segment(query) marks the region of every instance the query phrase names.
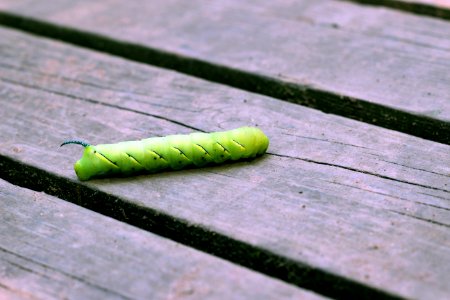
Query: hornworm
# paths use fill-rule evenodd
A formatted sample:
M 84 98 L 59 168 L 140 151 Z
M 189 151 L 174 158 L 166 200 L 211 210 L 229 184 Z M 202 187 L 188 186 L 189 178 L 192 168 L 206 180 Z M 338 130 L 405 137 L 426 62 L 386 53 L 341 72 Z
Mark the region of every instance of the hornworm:
M 258 127 L 242 127 L 237 129 L 222 132 L 202 133 L 193 133 L 185 135 L 171 135 L 163 137 L 156 137 L 134 141 L 128 141 L 112 144 L 91 145 L 85 142 L 77 140 L 67 140 L 61 146 L 68 144 L 78 144 L 85 147 L 82 158 L 75 163 L 74 168 L 79 180 L 87 180 L 94 177 L 102 177 L 112 175 L 130 175 L 134 173 L 144 172 L 153 173 L 167 168 L 178 169 L 189 166 L 203 166 L 209 163 L 221 163 L 228 160 L 237 160 L 243 158 L 252 158 L 264 154 L 268 147 L 269 141 L 267 137 Z

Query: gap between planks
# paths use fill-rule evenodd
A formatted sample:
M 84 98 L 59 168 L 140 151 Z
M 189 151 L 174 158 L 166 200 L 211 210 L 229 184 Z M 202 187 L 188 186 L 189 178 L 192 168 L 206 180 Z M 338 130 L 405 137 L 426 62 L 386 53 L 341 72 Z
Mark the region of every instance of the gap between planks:
M 39 191 L 43 191 L 103 214 L 190 246 L 208 253 L 213 254 L 252 269 L 311 290 L 324 295 L 336 298 L 350 298 L 348 297 L 394 299 L 398 297 L 359 283 L 311 266 L 300 263 L 266 250 L 242 242 L 200 226 L 191 224 L 187 221 L 165 214 L 151 208 L 138 206 L 123 199 L 77 182 L 64 178 L 4 156 L 0 156 L 0 176 L 12 183 Z M 76 191 L 68 194 L 67 191 Z
M 0 178 L 18 186 L 45 193 L 84 207 L 93 211 L 148 231 L 179 243 L 216 256 L 266 275 L 331 298 L 340 299 L 356 298 L 361 299 L 403 299 L 402 297 L 368 286 L 354 280 L 336 275 L 325 270 L 298 262 L 269 251 L 243 242 L 200 226 L 191 224 L 188 220 L 179 219 L 155 210 L 149 207 L 140 206 L 81 183 L 64 178 L 4 156 L 0 154 Z M 75 191 L 68 194 L 67 191 Z
M 125 218 L 127 217 L 126 211 L 124 210 L 120 212 L 125 215 L 122 217 Z M 90 193 L 91 193 L 93 197 L 95 193 L 94 190 L 91 189 Z M 40 184 L 46 184 L 45 180 L 43 183 Z M 38 176 L 34 177 L 37 178 L 41 178 Z M 214 235 L 212 234 L 214 233 L 210 232 L 211 235 Z M 165 216 L 169 218 L 171 217 L 169 216 Z M 118 107 L 117 107 L 115 108 L 122 109 Z M 186 227 L 185 230 L 188 230 Z M 51 181 L 47 182 L 47 185 L 49 182 Z M 172 234 L 176 234 L 175 232 Z M 8 169 L 6 168 L 5 168 L 6 170 Z M 100 205 L 100 204 L 101 203 L 97 204 Z M 32 173 L 34 172 L 29 172 Z M 64 188 L 63 190 L 65 190 Z M 107 193 L 106 195 L 108 195 Z
M 4 222 L 0 222 L 0 271 L 0 299 L 176 299 L 180 298 L 215 299 L 241 298 L 246 299 L 300 299 L 319 300 L 324 298 L 318 295 L 271 278 L 217 258 L 93 212 L 54 197 L 12 185 L 0 179 L 0 211 L 4 212 Z
M 26 83 L 13 81 L 8 79 L 0 78 L 0 81 L 7 83 L 41 91 L 78 100 L 121 110 L 156 118 L 200 132 L 206 132 L 201 129 L 182 122 L 177 121 L 170 118 L 158 115 L 152 114 L 118 105 L 102 102 L 97 100 L 79 97 L 66 93 L 60 92 L 31 85 Z M 393 177 L 380 174 L 373 172 L 337 164 L 330 163 L 299 157 L 269 152 L 265 154 L 280 157 L 301 160 L 306 162 L 339 168 L 359 173 L 370 175 L 381 178 L 397 182 L 404 183 L 416 186 L 434 190 L 449 193 L 450 190 L 440 188 L 405 180 L 398 179 Z M 439 173 L 421 169 L 416 169 L 418 170 L 442 176 L 450 177 L 450 175 Z M 435 224 L 440 224 L 439 221 Z M 392 163 L 399 165 L 398 163 Z M 409 167 L 408 165 L 403 167 Z M 447 226 L 446 224 L 441 224 Z
M 200 78 L 287 101 L 345 117 L 441 143 L 450 144 L 450 123 L 445 121 L 389 107 L 364 100 L 316 88 L 307 84 L 291 83 L 275 78 L 205 61 L 198 59 L 134 43 L 119 40 L 102 35 L 19 15 L 10 12 L 0 11 L 0 24 L 40 36 L 52 38 L 83 47 L 104 52 L 131 60 L 177 71 Z
M 446 20 L 450 20 L 450 5 L 445 6 L 444 4 L 440 5 L 438 0 L 436 4 L 429 1 L 417 0 L 339 0 L 342 1 L 346 1 L 369 5 L 378 6 L 382 6 L 403 11 L 425 16 L 433 17 L 442 19 Z

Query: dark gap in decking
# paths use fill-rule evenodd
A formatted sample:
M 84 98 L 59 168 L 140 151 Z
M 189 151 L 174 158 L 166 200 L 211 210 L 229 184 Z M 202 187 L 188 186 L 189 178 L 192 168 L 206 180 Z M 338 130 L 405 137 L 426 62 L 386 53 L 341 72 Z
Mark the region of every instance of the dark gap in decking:
M 25 88 L 34 89 L 45 92 L 66 97 L 73 99 L 117 109 L 131 112 L 159 119 L 191 129 L 200 132 L 205 132 L 205 131 L 185 123 L 174 120 L 170 118 L 148 113 L 143 111 L 132 109 L 122 106 L 103 102 L 90 98 L 76 96 L 71 94 L 40 87 L 30 84 L 7 79 L 0 77 L 0 82 L 4 82 L 9 84 L 18 85 Z M 320 161 L 294 156 L 280 154 L 268 151 L 266 154 L 278 157 L 299 160 L 311 163 L 333 167 L 373 176 L 389 180 L 421 187 L 444 192 L 449 193 L 450 191 L 445 189 L 434 187 L 429 185 L 425 185 L 388 176 L 352 167 Z M 434 172 L 423 169 L 410 167 L 406 165 L 391 162 L 378 158 L 378 159 L 388 163 L 399 165 L 406 168 L 410 168 L 442 176 L 450 177 L 450 175 Z M 164 159 L 160 154 L 153 151 L 160 159 Z M 219 143 L 218 143 L 226 152 L 230 152 Z M 337 143 L 349 146 L 356 146 L 343 143 Z M 196 145 L 202 147 L 206 154 L 210 155 L 204 148 L 199 145 Z M 243 147 L 242 145 L 233 140 L 238 146 Z M 114 162 L 110 161 L 112 164 L 116 165 Z M 302 137 L 297 135 L 291 135 L 293 136 Z M 235 162 L 227 162 L 231 164 Z M 106 156 L 105 159 L 109 160 Z M 81 141 L 75 141 L 78 143 Z
M 188 124 L 177 121 L 170 118 L 148 113 L 138 110 L 128 108 L 118 105 L 105 103 L 91 98 L 81 97 L 70 94 L 52 90 L 25 83 L 7 79 L 0 78 L 0 81 L 15 85 L 19 85 L 23 87 L 33 89 L 74 99 L 118 109 L 140 114 L 164 120 L 168 122 L 201 132 L 205 132 L 204 130 L 195 127 Z M 294 159 L 316 164 L 324 165 L 329 167 L 333 167 L 360 173 L 394 181 L 440 191 L 448 193 L 450 192 L 449 190 L 439 188 L 428 185 L 425 185 L 409 181 L 401 180 L 393 177 L 355 168 L 342 165 L 329 163 L 300 157 L 280 154 L 272 152 L 265 152 L 269 155 L 285 158 Z M 406 165 L 391 162 L 377 158 L 382 161 L 402 166 L 406 168 L 410 168 L 442 176 L 450 177 L 450 175 L 434 172 L 423 169 L 410 167 Z M 200 147 L 209 155 L 208 151 L 198 144 L 196 145 Z M 219 143 L 218 143 L 226 152 L 230 152 Z M 243 147 L 242 145 L 233 140 L 238 146 Z M 153 151 L 156 154 L 161 158 L 164 159 L 161 155 Z M 116 165 L 114 162 L 110 161 L 112 164 Z M 80 143 L 80 140 L 75 142 Z M 105 159 L 109 160 L 106 156 Z
M 445 7 L 438 6 L 438 4 L 434 5 L 430 4 L 415 2 L 406 2 L 395 0 L 344 0 L 346 1 L 353 2 L 370 5 L 379 6 L 383 6 L 415 14 L 420 15 L 438 18 L 446 20 L 450 20 L 450 9 Z
M 175 218 L 151 208 L 139 206 L 112 195 L 76 181 L 72 181 L 7 157 L 0 155 L 0 177 L 14 184 L 37 191 L 41 191 L 68 201 L 102 214 L 170 239 L 183 244 L 222 258 L 253 270 L 329 297 L 339 299 L 402 299 L 397 296 L 345 277 L 341 277 L 328 271 L 298 262 L 273 252 L 257 247 L 210 230 L 204 227 L 190 223 L 186 220 Z
M 337 94 L 305 85 L 284 82 L 278 79 L 231 68 L 184 56 L 136 44 L 118 40 L 92 33 L 86 32 L 25 17 L 6 12 L 0 12 L 0 24 L 38 35 L 56 39 L 87 48 L 105 52 L 135 61 L 177 71 L 211 81 L 220 83 L 252 92 L 262 94 L 320 110 L 324 112 L 339 115 L 430 140 L 450 145 L 450 122 L 443 121 L 369 102 L 365 100 Z

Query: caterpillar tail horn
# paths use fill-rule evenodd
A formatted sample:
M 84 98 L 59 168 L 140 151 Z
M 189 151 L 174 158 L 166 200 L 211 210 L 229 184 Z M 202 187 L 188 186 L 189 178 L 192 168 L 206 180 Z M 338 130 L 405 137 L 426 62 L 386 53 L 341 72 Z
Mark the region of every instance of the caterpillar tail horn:
M 82 147 L 86 147 L 90 146 L 90 144 L 84 141 L 78 140 L 66 140 L 68 141 L 64 141 L 60 146 L 61 147 L 68 144 L 76 144 L 84 146 Z

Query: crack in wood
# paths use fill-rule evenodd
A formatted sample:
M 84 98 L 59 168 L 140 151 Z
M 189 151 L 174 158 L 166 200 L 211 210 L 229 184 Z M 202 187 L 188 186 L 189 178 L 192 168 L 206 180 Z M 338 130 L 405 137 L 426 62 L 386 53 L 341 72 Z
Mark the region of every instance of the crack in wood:
M 372 149 L 362 146 L 351 144 L 335 141 L 326 139 L 322 139 L 318 138 L 304 136 L 293 134 L 288 133 L 284 132 L 281 132 L 282 135 L 291 136 L 311 140 L 315 140 L 323 142 L 327 142 L 329 143 L 342 145 L 359 148 L 368 150 L 372 150 Z
M 138 110 L 127 108 L 119 105 L 109 104 L 101 101 L 83 97 L 73 95 L 36 86 L 3 78 L 0 78 L 0 81 L 14 85 L 22 86 L 22 87 L 41 91 L 56 95 L 67 97 L 69 98 L 87 102 L 104 106 L 117 109 L 152 117 L 170 122 L 171 123 L 175 124 L 191 129 L 202 132 L 206 132 L 204 130 L 194 127 L 178 121 L 173 120 L 169 118 L 153 114 L 148 113 Z
M 443 189 L 412 182 L 404 180 L 397 179 L 392 177 L 379 174 L 350 167 L 334 164 L 318 161 L 313 160 L 299 157 L 295 157 L 287 155 L 278 154 L 270 152 L 267 152 L 268 155 L 271 155 L 279 157 L 299 160 L 307 162 L 339 168 L 364 174 L 370 175 L 378 177 L 385 179 L 408 184 L 434 190 L 442 191 L 448 193 L 450 193 L 450 191 L 448 190 Z
M 60 74 L 52 74 L 40 72 L 32 69 L 27 69 L 6 64 L 0 62 L 0 67 L 7 69 L 13 69 L 17 71 L 22 72 L 30 73 L 36 75 L 48 77 L 64 81 L 75 83 L 82 85 L 115 92 L 134 95 L 139 96 L 146 97 L 146 102 L 139 99 L 134 99 L 132 100 L 139 103 L 143 103 L 147 105 L 158 107 L 166 108 L 181 111 L 187 111 L 200 114 L 201 110 L 196 110 L 183 108 L 157 103 L 150 102 L 149 99 L 148 94 L 130 90 L 124 90 L 108 86 L 76 79 L 67 77 Z
M 432 224 L 441 226 L 445 227 L 450 228 L 450 224 L 447 224 L 436 221 L 426 218 L 424 218 L 409 214 L 393 210 L 388 210 L 396 214 L 398 214 L 404 216 L 410 217 L 415 219 L 427 222 Z
M 450 198 L 445 198 L 440 196 L 429 194 L 428 193 L 418 192 L 420 194 L 432 197 L 439 199 L 446 200 L 446 201 L 450 201 Z
M 286 82 L 278 78 L 254 73 L 242 69 L 238 69 L 188 56 L 182 55 L 151 47 L 119 40 L 98 34 L 51 23 L 29 17 L 24 17 L 10 12 L 0 11 L 0 24 L 29 32 L 34 34 L 56 39 L 94 50 L 102 51 L 110 54 L 159 67 L 173 70 L 208 80 L 302 105 L 321 110 L 326 113 L 331 113 L 420 137 L 445 144 L 450 144 L 450 122 L 444 121 L 375 103 L 370 102 L 364 99 L 352 97 L 313 87 L 306 84 Z
M 61 274 L 67 277 L 83 283 L 103 291 L 107 293 L 112 294 L 124 299 L 133 299 L 129 297 L 118 292 L 89 281 L 88 279 L 71 274 L 59 269 L 54 268 L 51 266 L 41 262 L 36 261 L 30 258 L 8 250 L 0 246 L 0 251 L 23 260 L 25 261 L 56 272 Z M 36 271 L 30 269 L 26 269 L 29 271 L 36 274 L 41 276 L 42 274 Z
M 450 174 L 444 174 L 431 171 L 406 165 L 390 161 L 384 160 L 380 158 L 379 159 L 379 160 L 384 162 L 400 166 L 410 169 L 421 171 L 437 175 L 446 177 L 450 177 Z
M 4 261 L 10 265 L 14 267 L 29 273 L 35 274 L 44 278 L 50 279 L 54 280 L 55 279 L 45 274 L 34 270 L 30 268 L 25 267 L 19 264 L 6 259 Z M 1 248 L 0 251 L 3 251 Z
M 80 97 L 60 92 L 54 91 L 31 85 L 20 82 L 13 81 L 8 79 L 0 78 L 0 81 L 24 87 L 54 94 L 92 103 L 127 111 L 153 117 L 167 121 L 181 126 L 203 132 L 206 132 L 198 128 L 188 125 L 184 123 L 172 120 L 168 118 L 156 115 L 151 114 L 137 110 L 127 108 L 115 105 L 104 103 L 100 101 L 87 98 Z M 406 181 L 383 175 L 350 167 L 346 167 L 341 165 L 333 164 L 297 157 L 268 152 L 266 154 L 287 158 L 296 159 L 317 164 L 325 165 L 333 167 L 336 167 L 365 174 L 371 175 L 386 179 L 431 189 L 441 191 L 448 193 L 450 192 L 449 190 L 447 190 L 435 187 L 420 184 L 408 181 Z
M 402 299 L 401 297 L 346 277 L 292 259 L 271 251 L 228 236 L 221 233 L 154 209 L 136 204 L 96 189 L 92 186 L 73 181 L 23 163 L 0 154 L 0 177 L 11 183 L 37 191 L 42 191 L 99 213 L 127 223 L 207 253 L 214 255 L 264 274 L 332 298 L 343 299 L 355 298 L 362 299 Z M 67 193 L 66 190 L 77 190 L 79 193 Z M 123 217 L 125 211 L 128 218 Z
M 326 180 L 322 180 L 324 181 L 333 184 L 335 184 L 356 189 L 376 194 L 396 199 L 401 201 L 405 201 L 415 203 L 421 205 L 433 207 L 439 209 L 450 211 L 450 208 L 448 208 L 428 203 L 409 199 L 400 197 L 390 194 L 383 193 L 355 186 L 342 183 L 333 181 Z M 421 194 L 424 194 L 430 196 L 434 196 L 427 194 L 418 192 Z M 445 199 L 443 200 L 447 200 L 449 199 Z

